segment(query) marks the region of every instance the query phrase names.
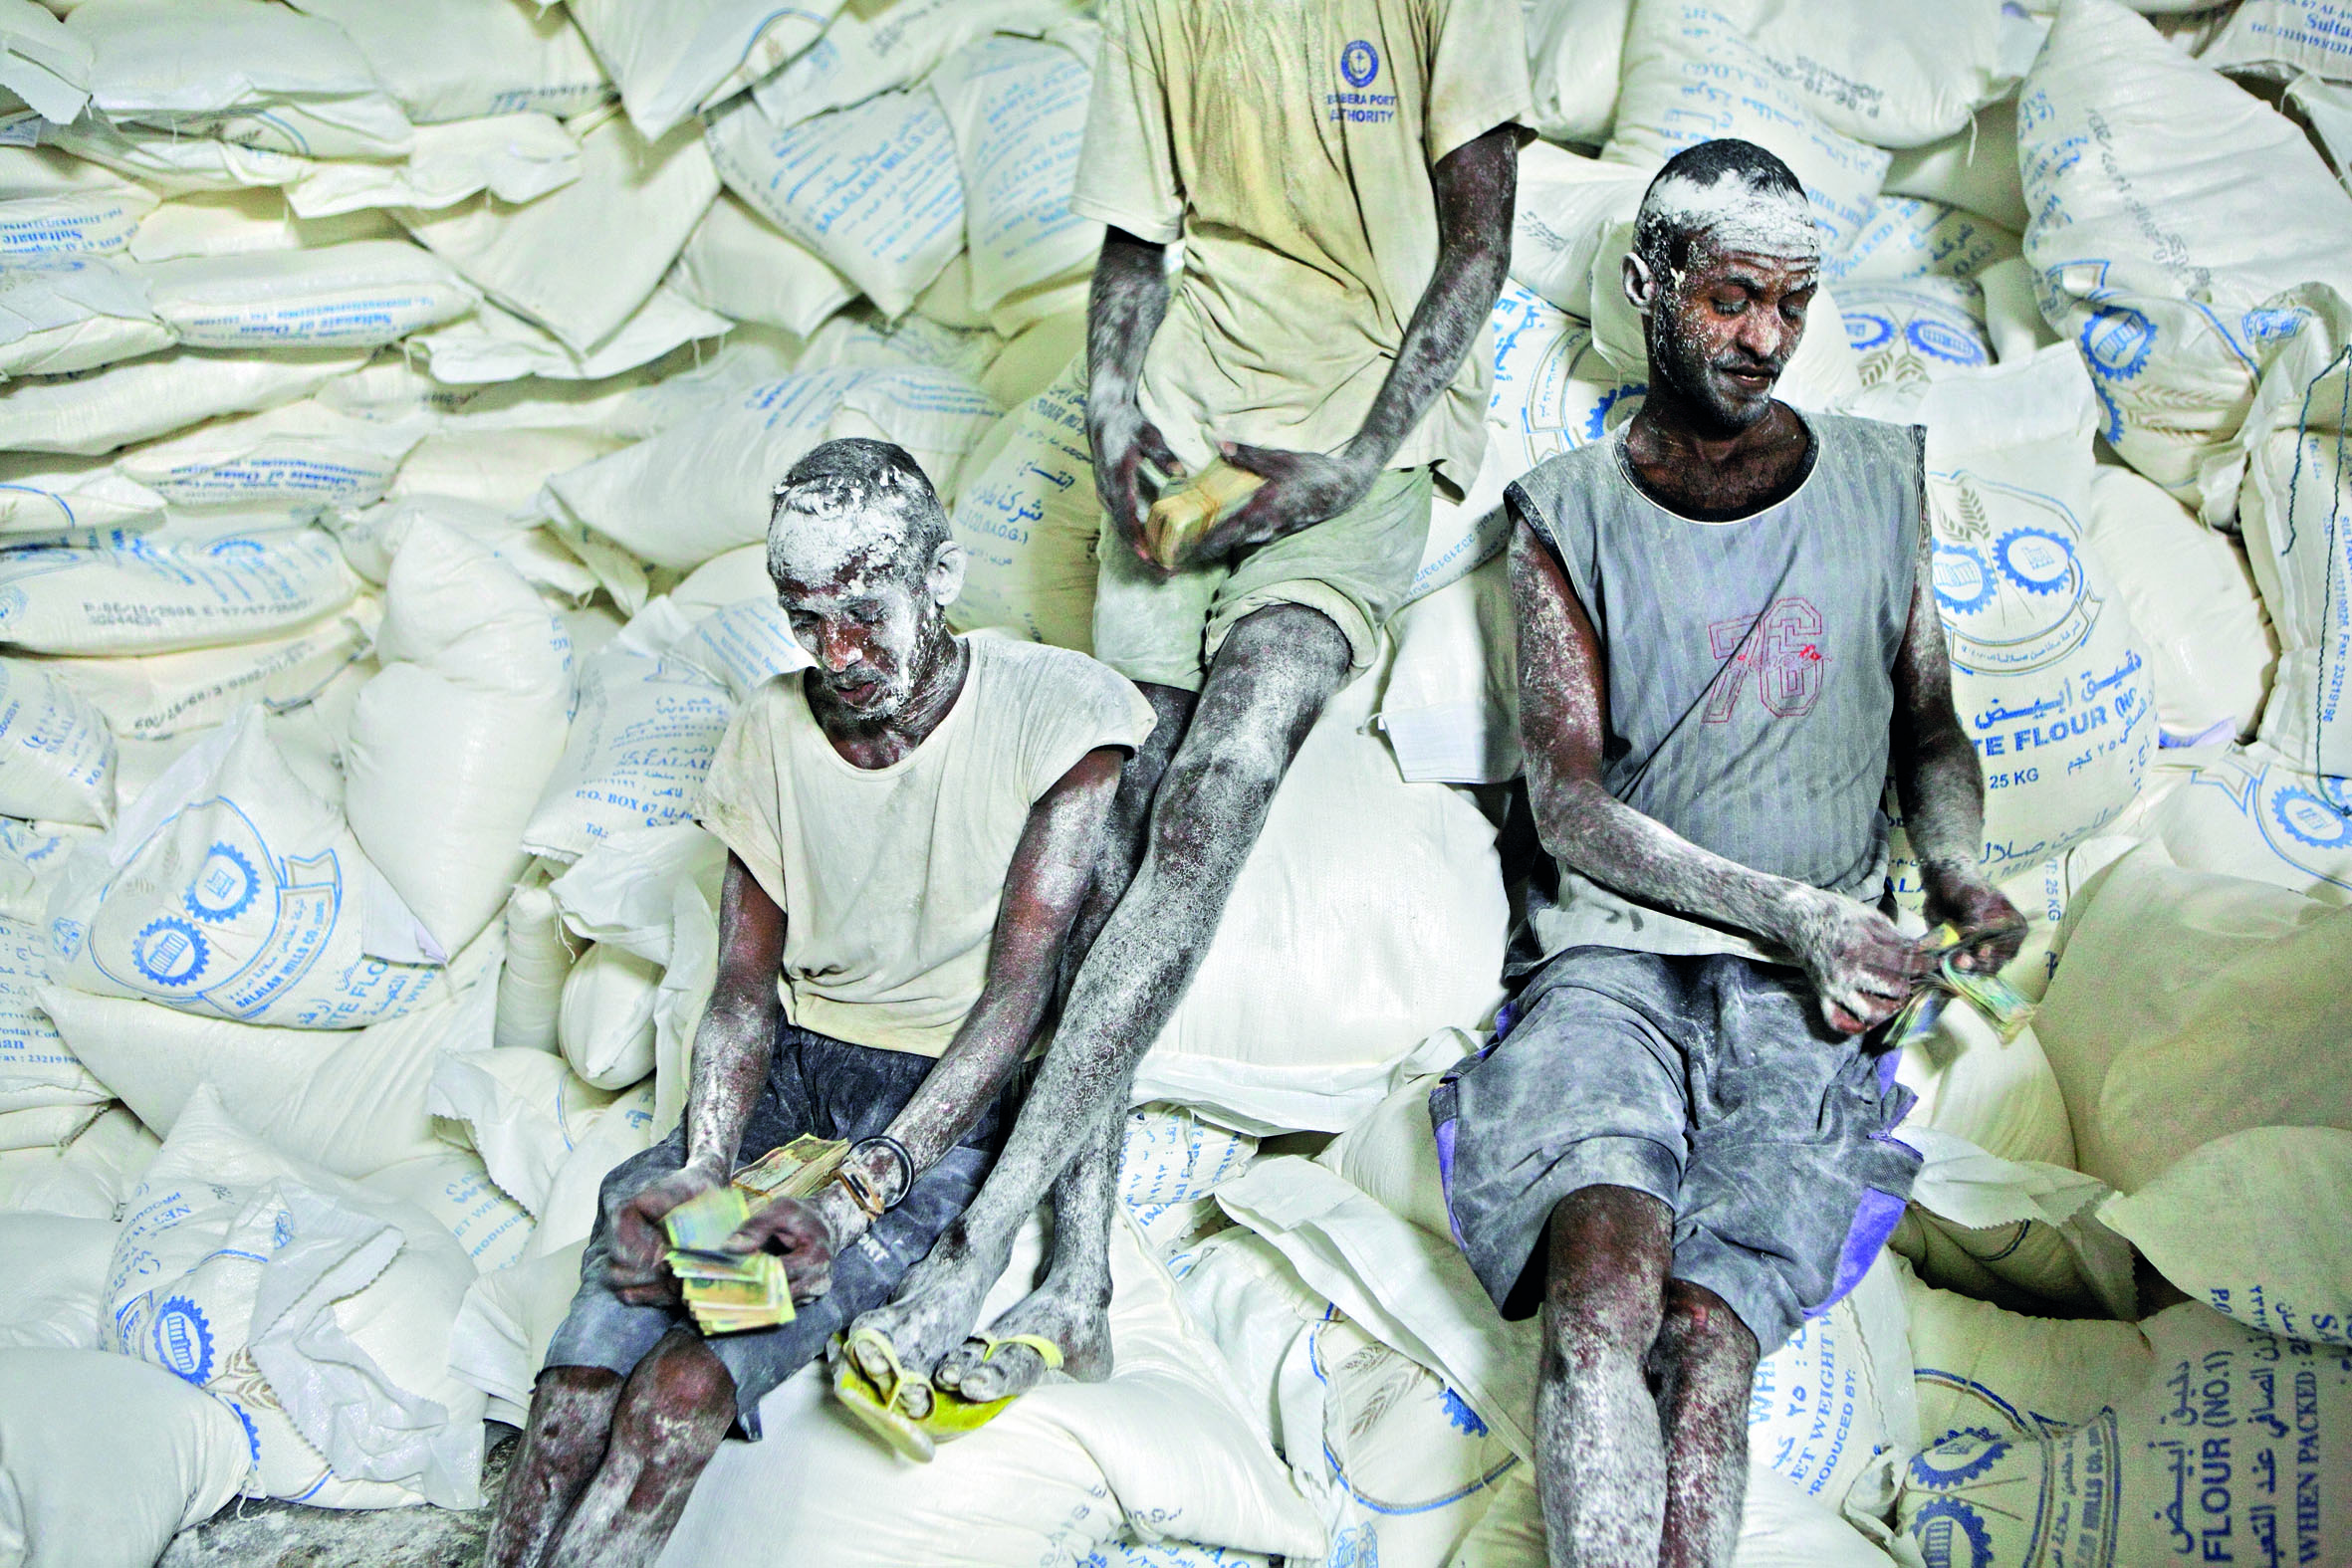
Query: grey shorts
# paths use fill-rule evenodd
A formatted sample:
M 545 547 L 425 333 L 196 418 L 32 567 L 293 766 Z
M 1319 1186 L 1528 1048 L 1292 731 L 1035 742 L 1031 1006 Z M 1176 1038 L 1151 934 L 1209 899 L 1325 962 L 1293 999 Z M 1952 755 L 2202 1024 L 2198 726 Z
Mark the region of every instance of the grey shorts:
M 920 1175 L 906 1197 L 833 1260 L 829 1293 L 798 1306 L 793 1321 L 771 1328 L 710 1337 L 706 1342 L 734 1379 L 738 1432 L 757 1442 L 760 1399 L 821 1354 L 827 1340 L 858 1315 L 886 1301 L 905 1274 L 973 1200 L 1000 1147 L 1010 1108 L 1003 1097 L 988 1109 L 966 1139 Z M 850 1044 L 782 1021 L 767 1085 L 745 1128 L 739 1163 L 806 1134 L 853 1141 L 884 1132 L 935 1064 L 929 1057 Z M 625 1377 L 669 1331 L 692 1322 L 682 1308 L 636 1306 L 621 1301 L 606 1284 L 611 1215 L 629 1196 L 684 1164 L 683 1125 L 667 1139 L 613 1168 L 601 1186 L 598 1217 L 583 1256 L 581 1287 L 548 1349 L 545 1366 L 598 1367 Z
M 1163 577 L 1144 567 L 1112 527 L 1104 526 L 1097 545 L 1098 576 L 1092 635 L 1094 656 L 1131 680 L 1199 692 L 1209 665 L 1235 624 L 1253 612 L 1277 604 L 1297 604 L 1320 611 L 1337 625 L 1348 640 L 1353 668 L 1367 668 L 1377 652 L 1379 632 L 1408 594 L 1427 545 L 1434 495 L 1432 468 L 1385 471 L 1350 510 L 1217 564 L 1186 568 Z
M 1622 1186 L 1658 1197 L 1675 1215 L 1670 1275 L 1711 1289 L 1736 1311 L 1767 1355 L 1853 1287 L 1899 1222 L 1921 1157 L 1890 1135 L 1913 1099 L 1894 1079 L 1895 1054 L 1873 1055 L 1820 1020 L 1811 988 L 1799 971 L 1731 955 L 1667 956 L 1592 946 L 1567 949 L 1546 962 L 1518 1000 L 1510 1029 L 1482 1054 L 1448 1073 L 1430 1098 L 1451 1226 L 1472 1267 L 1506 1317 L 1530 1316 L 1543 1298 L 1545 1230 L 1554 1207 L 1569 1194 L 1594 1185 Z

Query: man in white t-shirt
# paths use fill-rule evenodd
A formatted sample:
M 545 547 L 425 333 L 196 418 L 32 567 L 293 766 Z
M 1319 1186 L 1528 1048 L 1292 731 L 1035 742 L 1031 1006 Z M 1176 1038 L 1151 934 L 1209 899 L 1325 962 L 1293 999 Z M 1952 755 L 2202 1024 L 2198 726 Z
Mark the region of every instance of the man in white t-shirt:
M 814 669 L 774 679 L 746 699 L 721 745 L 705 788 L 703 823 L 728 846 L 716 988 L 695 1039 L 683 1125 L 606 1177 L 577 1299 L 550 1347 L 490 1541 L 488 1563 L 651 1562 L 668 1536 L 702 1468 L 730 1430 L 758 1439 L 760 1398 L 812 1360 L 852 1316 L 881 1302 L 976 1193 L 1010 1116 L 1003 1099 L 1045 1016 L 1125 761 L 1146 739 L 1154 717 L 1131 683 L 1081 653 L 995 637 L 957 638 L 945 622 L 965 566 L 933 488 L 905 451 L 882 441 L 835 440 L 807 455 L 777 488 L 769 541 L 769 572 Z M 663 1217 L 750 1161 L 804 1133 L 853 1141 L 843 1177 L 810 1201 L 783 1200 L 754 1215 L 728 1245 L 781 1253 L 800 1309 L 781 1326 L 705 1337 L 688 1318 L 664 1260 Z
M 1159 717 L 1151 742 L 1128 769 L 1073 951 L 1081 956 L 1051 1053 L 987 1189 L 886 1307 L 863 1320 L 909 1374 L 970 1401 L 1000 1398 L 1036 1380 L 1046 1358 L 995 1344 L 1017 1331 L 1075 1350 L 1102 1339 L 1108 1276 L 1060 1238 L 1049 1278 L 981 1337 L 967 1337 L 1021 1223 L 1052 1185 L 1058 1213 L 1102 1208 L 1084 1195 L 1114 1179 L 1119 1123 L 1133 1071 L 1187 991 L 1289 764 L 1329 696 L 1373 659 L 1384 622 L 1405 599 L 1425 549 L 1433 488 L 1467 491 L 1482 461 L 1492 356 L 1480 349 L 1509 256 L 1520 127 L 1529 105 L 1520 0 L 1104 0 L 1086 137 L 1070 208 L 1107 225 L 1088 308 L 1088 426 L 1104 526 L 1093 633 L 1095 655 L 1141 685 Z M 1164 563 L 1144 538 L 1155 469 L 1170 492 L 1216 457 L 1264 483 Z M 853 1351 L 881 1376 L 892 1362 L 863 1335 Z M 1183 265 L 1171 280 L 1168 247 L 1181 241 Z

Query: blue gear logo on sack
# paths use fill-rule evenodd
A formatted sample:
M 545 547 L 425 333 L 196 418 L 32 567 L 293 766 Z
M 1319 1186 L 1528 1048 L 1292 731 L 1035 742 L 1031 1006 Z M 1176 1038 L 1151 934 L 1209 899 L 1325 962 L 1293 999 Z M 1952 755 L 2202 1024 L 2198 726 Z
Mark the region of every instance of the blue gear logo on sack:
M 2055 667 L 2088 640 L 2105 600 L 2091 592 L 2076 547 L 2083 529 L 2069 509 L 2053 498 L 1963 470 L 1929 475 L 1938 504 L 1933 572 L 1935 593 L 1944 614 L 1953 663 L 1975 674 L 2013 675 Z M 2046 524 L 1994 524 L 1988 493 L 2004 498 L 2004 517 L 2019 505 L 2046 515 Z
M 1600 352 L 1591 330 L 1517 283 L 1507 283 L 1490 317 L 1496 344 L 1488 423 L 1518 437 L 1515 464 L 1524 452 L 1527 466 L 1594 442 L 1633 416 L 1647 390 L 1645 382 L 1628 380 Z
M 2300 773 L 2280 764 L 2234 753 L 2219 762 L 2194 766 L 2182 787 L 2184 795 L 2213 790 L 2256 831 L 2264 845 L 2280 860 L 2320 882 L 2352 892 L 2352 865 L 2344 858 L 2352 849 L 2352 781 Z

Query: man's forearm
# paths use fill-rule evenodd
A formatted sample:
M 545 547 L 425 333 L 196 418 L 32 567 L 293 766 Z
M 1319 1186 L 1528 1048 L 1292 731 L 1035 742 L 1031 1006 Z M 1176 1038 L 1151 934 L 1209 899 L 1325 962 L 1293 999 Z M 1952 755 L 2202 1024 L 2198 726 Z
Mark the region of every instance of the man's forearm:
M 1923 878 L 1932 888 L 1951 876 L 1979 876 L 1983 835 L 1983 783 L 1974 751 L 1956 722 L 1928 726 L 1907 751 L 1899 748 L 1895 759 L 1896 792 L 1903 812 L 1905 833 L 1920 864 Z
M 1793 881 L 1764 873 L 1701 848 L 1591 783 L 1563 782 L 1545 789 L 1546 803 L 1538 812 L 1538 834 L 1546 850 L 1563 865 L 1621 893 L 1651 905 L 1747 933 L 1769 945 L 1785 946 L 1794 904 L 1807 890 Z
M 1435 175 L 1440 195 L 1439 253 L 1434 271 L 1407 327 L 1397 354 L 1356 436 L 1348 443 L 1348 455 L 1373 468 L 1383 467 L 1436 399 L 1452 383 L 1481 328 L 1488 322 L 1506 277 L 1516 186 L 1517 131 L 1505 125 L 1450 153 Z
M 764 996 L 715 997 L 705 1013 L 694 1039 L 685 1114 L 687 1162 L 723 1172 L 735 1166 L 744 1129 L 768 1078 L 781 1005 L 771 984 Z
M 1169 293 L 1165 275 L 1165 248 L 1115 229 L 1107 230 L 1090 288 L 1087 323 L 1089 410 L 1134 407 L 1143 359 L 1166 313 Z

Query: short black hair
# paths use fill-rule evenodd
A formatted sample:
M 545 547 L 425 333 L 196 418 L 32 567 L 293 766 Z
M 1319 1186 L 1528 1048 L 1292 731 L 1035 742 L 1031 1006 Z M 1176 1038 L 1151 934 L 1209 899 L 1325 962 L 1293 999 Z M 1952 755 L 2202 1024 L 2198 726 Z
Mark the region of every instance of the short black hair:
M 863 437 L 843 437 L 823 442 L 799 459 L 774 488 L 768 541 L 770 575 L 777 575 L 777 546 L 788 516 L 815 518 L 877 508 L 899 519 L 920 569 L 927 569 L 938 550 L 952 539 L 948 518 L 932 484 L 910 453 L 893 442 Z
M 1663 187 L 1676 180 L 1708 188 L 1733 179 L 1757 195 L 1785 197 L 1801 208 L 1809 205 L 1803 185 L 1786 163 L 1768 149 L 1741 138 L 1729 137 L 1701 141 L 1675 154 L 1660 169 L 1645 190 L 1632 235 L 1632 250 L 1654 273 L 1661 274 L 1686 262 L 1691 243 L 1699 236 L 1686 219 L 1661 206 L 1656 199 Z

